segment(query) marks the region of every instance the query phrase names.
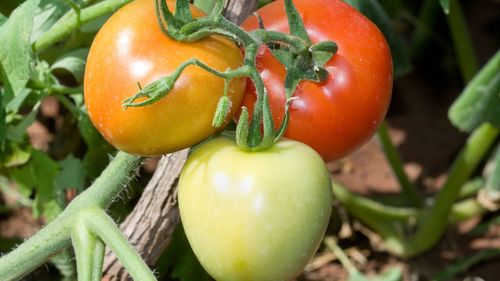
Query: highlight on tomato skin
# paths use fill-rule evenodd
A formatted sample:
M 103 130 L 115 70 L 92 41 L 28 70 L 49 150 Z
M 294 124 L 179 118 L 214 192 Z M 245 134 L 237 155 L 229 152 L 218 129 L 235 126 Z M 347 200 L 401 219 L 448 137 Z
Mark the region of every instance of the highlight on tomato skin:
M 393 77 L 392 72 L 392 61 L 389 47 L 384 37 L 378 28 L 358 11 L 340 0 L 293 0 L 295 5 L 303 19 L 307 31 L 313 43 L 326 40 L 334 41 L 338 46 L 338 51 L 325 66 L 329 74 L 328 78 L 320 83 L 305 81 L 300 83 L 295 93 L 295 98 L 291 104 L 289 125 L 284 137 L 300 141 L 312 147 L 328 162 L 341 158 L 357 149 L 371 138 L 383 120 L 390 104 Z M 265 46 L 260 51 L 257 60 L 257 64 L 269 94 L 271 107 L 275 126 L 279 127 L 283 120 L 285 96 L 284 91 L 285 69 Z M 258 10 L 257 14 L 262 18 L 265 29 L 288 32 L 288 25 L 283 0 L 273 2 Z M 256 98 L 253 85 L 249 81 L 243 103 L 251 112 Z M 251 16 L 241 26 L 246 30 L 258 29 L 258 22 L 256 16 Z
M 139 89 L 138 83 L 143 87 L 162 77 L 170 74 L 181 64 L 189 59 L 196 58 L 221 72 L 229 68 L 234 69 L 243 63 L 242 52 L 236 44 L 221 36 L 213 35 L 198 41 L 190 43 L 179 42 L 169 38 L 161 31 L 156 18 L 154 0 L 136 0 L 126 5 L 110 17 L 98 33 L 91 46 L 85 71 L 84 84 L 84 98 L 91 121 L 108 142 L 119 149 L 132 154 L 147 156 L 161 155 L 189 147 L 203 140 L 218 130 L 211 125 L 219 98 L 224 94 L 224 80 L 195 66 L 187 67 L 176 82 L 174 87 L 166 96 L 156 103 L 146 106 L 122 109 L 122 102 L 136 93 Z M 232 79 L 229 90 L 229 98 L 232 106 L 227 118 L 228 122 L 241 104 L 246 83 L 246 79 Z M 192 5 L 192 13 L 196 18 L 204 14 Z M 168 0 L 168 4 L 171 9 L 175 8 L 174 1 Z
M 184 229 L 190 244 L 199 261 L 211 276 L 219 281 L 244 281 L 289 280 L 301 272 L 320 245 L 328 223 L 333 203 L 330 175 L 323 160 L 313 149 L 297 141 L 283 139 L 267 150 L 256 152 L 245 152 L 238 148 L 233 140 L 225 137 L 217 137 L 203 143 L 192 151 L 181 174 L 178 185 L 179 210 Z

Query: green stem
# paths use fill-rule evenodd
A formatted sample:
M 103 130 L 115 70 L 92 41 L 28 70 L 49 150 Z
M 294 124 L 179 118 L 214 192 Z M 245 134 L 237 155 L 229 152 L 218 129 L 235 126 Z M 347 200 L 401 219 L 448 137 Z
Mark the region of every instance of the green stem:
M 154 275 L 140 256 L 130 244 L 127 239 L 119 229 L 111 218 L 102 209 L 96 208 L 91 208 L 81 213 L 81 218 L 89 229 L 89 230 L 100 238 L 108 245 L 119 260 L 128 271 L 132 278 L 137 281 L 155 281 L 157 280 Z
M 341 185 L 335 182 L 332 183 L 332 188 L 335 198 L 341 202 L 349 211 L 363 216 L 362 214 L 373 216 L 390 221 L 406 221 L 411 218 L 416 218 L 418 214 L 417 209 L 410 208 L 394 207 L 388 206 L 373 200 L 351 192 Z
M 97 281 L 101 280 L 101 275 L 95 276 L 94 265 L 95 267 L 94 258 L 94 253 L 98 239 L 88 229 L 84 221 L 80 221 L 73 230 L 71 237 L 73 246 L 75 253 L 77 264 L 78 277 L 78 281 Z M 102 268 L 102 265 L 99 267 Z
M 69 226 L 70 222 L 65 218 L 59 217 L 38 232 L 31 238 L 20 245 L 16 249 L 0 258 L 0 280 L 10 281 L 13 280 L 18 280 L 42 264 L 53 254 L 64 249 L 70 245 L 70 239 L 71 227 Z
M 475 55 L 473 46 L 467 26 L 461 5 L 457 0 L 451 0 L 450 5 L 450 12 L 447 17 L 447 19 L 453 41 L 454 46 L 458 59 L 459 65 L 464 81 L 467 82 L 473 78 L 478 69 L 478 63 Z
M 92 269 L 92 280 L 99 281 L 102 279 L 102 272 L 105 253 L 105 246 L 104 242 L 100 239 L 97 239 L 94 248 L 92 259 L 93 264 Z
M 104 208 L 108 207 L 111 202 L 121 193 L 131 179 L 129 176 L 131 170 L 137 168 L 140 162 L 140 158 L 119 152 L 113 160 L 94 183 L 94 184 L 72 201 L 68 207 L 55 219 L 33 236 L 11 252 L 5 255 L 0 258 L 0 280 L 18 280 L 26 274 L 42 264 L 53 254 L 71 245 L 70 241 L 70 237 L 77 220 L 75 220 L 78 213 L 83 210 L 94 206 Z
M 444 232 L 448 221 L 450 212 L 454 203 L 459 195 L 461 187 L 475 170 L 479 163 L 491 146 L 499 133 L 500 130 L 488 124 L 483 124 L 473 132 L 466 144 L 453 164 L 447 180 L 438 195 L 431 209 L 423 219 L 417 232 L 408 242 L 407 255 L 413 256 L 432 247 L 437 242 Z
M 93 262 L 92 273 L 93 279 L 94 277 L 96 281 L 100 281 L 102 278 L 103 266 L 105 254 L 105 249 L 106 245 L 105 244 L 101 239 L 97 239 L 94 250 L 93 257 Z
M 410 224 L 419 218 L 424 210 L 412 208 L 391 207 L 349 191 L 344 187 L 337 183 L 333 182 L 332 187 L 335 198 L 353 215 L 380 235 L 384 240 L 384 245 L 387 250 L 393 254 L 399 256 L 409 256 L 412 250 L 408 248 L 403 230 L 405 225 Z M 444 223 L 456 223 L 484 213 L 485 211 L 474 198 L 472 198 L 454 204 L 451 209 L 449 217 Z
M 403 168 L 403 166 L 398 153 L 395 147 L 390 139 L 386 122 L 383 122 L 380 127 L 377 133 L 378 138 L 387 159 L 393 171 L 397 178 L 403 193 L 407 199 L 411 202 L 414 207 L 421 207 L 423 204 L 423 198 L 416 189 L 414 185 L 410 182 Z
M 331 237 L 325 237 L 324 242 L 328 247 L 331 250 L 341 263 L 343 267 L 347 270 L 350 275 L 354 274 L 359 272 L 352 262 L 350 260 L 343 250 L 338 246 L 337 241 L 335 238 Z
M 87 190 L 75 198 L 67 208 L 67 210 L 77 212 L 79 209 L 86 208 L 93 206 L 99 207 L 104 209 L 108 207 L 125 188 L 131 179 L 130 172 L 136 170 L 139 166 L 141 162 L 141 158 L 137 156 L 132 155 L 119 151 L 102 174 L 95 181 Z
M 435 25 L 436 20 L 439 13 L 440 9 L 439 1 L 435 0 L 426 0 L 421 6 L 417 20 L 409 13 L 405 13 L 404 16 L 413 23 L 414 23 L 415 27 L 412 37 L 411 49 L 411 53 L 414 58 L 417 55 L 421 54 L 429 38 L 433 36 L 434 32 L 433 26 Z
M 49 31 L 40 36 L 36 42 L 34 42 L 33 47 L 36 52 L 40 52 L 67 36 L 81 25 L 105 15 L 109 14 L 128 3 L 132 0 L 107 0 L 81 10 L 78 15 L 74 10 L 71 10 L 57 22 L 53 26 Z

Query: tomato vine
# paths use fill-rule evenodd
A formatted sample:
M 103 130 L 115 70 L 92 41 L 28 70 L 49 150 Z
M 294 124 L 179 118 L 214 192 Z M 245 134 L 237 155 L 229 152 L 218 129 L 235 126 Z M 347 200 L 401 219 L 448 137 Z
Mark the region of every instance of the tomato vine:
M 189 1 L 185 0 L 176 1 L 176 12 L 172 13 L 165 1 L 155 1 L 158 20 L 163 32 L 178 41 L 191 42 L 204 38 L 212 34 L 218 34 L 226 36 L 243 45 L 244 51 L 244 64 L 236 69 L 229 69 L 223 72 L 215 70 L 203 62 L 195 59 L 189 60 L 180 65 L 173 73 L 158 80 L 142 88 L 134 95 L 123 102 L 123 108 L 149 105 L 158 101 L 169 93 L 182 72 L 190 65 L 195 65 L 223 79 L 227 86 L 232 79 L 240 77 L 248 77 L 256 88 L 257 97 L 251 120 L 248 124 L 248 110 L 243 107 L 236 131 L 236 139 L 239 147 L 244 150 L 255 151 L 267 149 L 277 142 L 284 132 L 288 123 L 288 110 L 295 90 L 300 81 L 306 80 L 320 82 L 326 78 L 326 71 L 323 65 L 338 51 L 335 43 L 331 41 L 324 41 L 316 44 L 312 44 L 301 19 L 291 0 L 285 1 L 287 15 L 290 28 L 290 34 L 266 30 L 263 26 L 255 31 L 247 32 L 233 23 L 222 17 L 219 13 L 222 1 L 218 3 L 211 14 L 206 17 L 194 19 L 189 11 Z M 275 131 L 267 95 L 267 91 L 255 63 L 259 48 L 263 44 L 271 48 L 276 56 L 287 68 L 287 75 L 285 87 L 286 96 L 284 120 L 277 131 Z M 213 124 L 218 127 L 230 109 L 225 101 L 228 87 L 225 87 L 226 92 L 219 103 Z

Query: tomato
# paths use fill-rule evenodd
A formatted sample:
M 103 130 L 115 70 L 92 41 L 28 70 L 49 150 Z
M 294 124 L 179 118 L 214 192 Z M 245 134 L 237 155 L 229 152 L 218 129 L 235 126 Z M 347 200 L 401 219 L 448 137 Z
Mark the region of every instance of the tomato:
M 332 194 L 330 176 L 322 159 L 313 149 L 299 142 L 283 139 L 268 150 L 256 152 L 246 152 L 239 149 L 233 140 L 223 137 L 219 137 L 202 144 L 191 153 L 179 178 L 178 195 L 181 219 L 190 244 L 203 267 L 218 281 L 234 281 L 287 280 L 298 274 L 310 259 L 320 243 L 328 222 L 332 207 Z
M 336 42 L 339 50 L 325 65 L 329 75 L 327 79 L 321 83 L 301 82 L 295 93 L 296 98 L 291 105 L 289 126 L 284 136 L 310 145 L 327 161 L 338 159 L 353 151 L 372 137 L 385 115 L 390 101 L 392 86 L 392 62 L 389 47 L 379 29 L 360 13 L 350 6 L 339 0 L 293 0 L 295 5 L 303 19 L 307 31 L 313 43 L 328 40 Z M 261 48 L 257 60 L 258 67 L 270 96 L 271 109 L 276 127 L 280 125 L 283 119 L 285 98 L 284 91 L 285 68 L 271 54 L 267 48 Z M 288 32 L 288 25 L 283 0 L 279 0 L 265 6 L 256 12 L 262 17 L 265 28 L 269 30 Z M 245 106 L 252 108 L 256 97 L 253 85 L 248 85 L 244 101 Z M 258 28 L 256 16 L 252 16 L 241 25 L 246 31 Z
M 164 76 L 171 74 L 180 64 L 191 58 L 196 58 L 221 72 L 230 68 L 234 69 L 241 65 L 243 60 L 241 52 L 234 43 L 220 36 L 212 36 L 193 43 L 182 43 L 171 39 L 161 32 L 156 19 L 154 1 L 150 0 L 136 0 L 122 8 L 109 19 L 98 33 L 91 47 L 86 66 L 84 82 L 84 97 L 90 119 L 106 140 L 116 147 L 127 152 L 140 155 L 160 155 L 191 146 L 211 135 L 216 131 L 211 124 L 219 98 L 223 95 L 224 80 L 195 66 L 189 66 L 182 74 L 166 97 L 149 106 L 133 107 L 123 110 L 121 106 L 123 100 L 133 95 L 139 90 L 138 85 L 145 86 Z M 229 96 L 232 106 L 230 118 L 235 110 L 240 106 L 246 83 L 245 79 L 234 79 L 230 85 Z M 192 7 L 195 16 L 201 16 L 202 12 Z M 173 9 L 174 2 L 168 1 L 169 6 Z

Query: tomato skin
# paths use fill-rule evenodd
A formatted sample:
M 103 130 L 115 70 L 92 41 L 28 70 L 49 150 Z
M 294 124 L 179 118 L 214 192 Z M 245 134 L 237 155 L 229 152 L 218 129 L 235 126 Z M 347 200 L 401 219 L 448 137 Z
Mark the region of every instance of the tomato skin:
M 390 101 L 392 89 L 392 63 L 390 50 L 383 35 L 374 24 L 349 5 L 339 0 L 293 0 L 294 3 L 302 17 L 307 31 L 313 43 L 326 40 L 335 41 L 339 47 L 338 51 L 326 65 L 326 69 L 329 73 L 328 79 L 318 84 L 311 82 L 301 82 L 295 94 L 296 99 L 292 103 L 290 111 L 290 121 L 285 136 L 310 145 L 328 162 L 345 156 L 360 146 L 371 138 L 386 114 Z M 285 69 L 271 54 L 267 48 L 261 48 L 257 60 L 258 67 L 270 96 L 271 107 L 276 127 L 282 123 L 284 112 L 284 91 Z M 262 17 L 266 29 L 285 32 L 289 32 L 283 0 L 279 0 L 265 6 L 256 12 Z M 243 104 L 252 109 L 255 101 L 255 90 L 249 82 Z M 255 16 L 251 16 L 241 26 L 250 31 L 259 27 Z
M 330 176 L 322 159 L 313 149 L 301 143 L 290 140 L 282 140 L 268 150 L 257 152 L 245 152 L 236 147 L 234 141 L 224 137 L 219 137 L 202 144 L 191 153 L 179 179 L 178 194 L 181 219 L 190 244 L 203 267 L 218 281 L 233 281 L 288 280 L 301 272 L 318 247 L 327 226 L 332 207 L 332 194 Z
M 123 7 L 109 19 L 98 33 L 91 47 L 86 66 L 84 85 L 84 97 L 91 120 L 107 141 L 116 147 L 129 153 L 148 156 L 164 154 L 194 145 L 217 131 L 211 125 L 219 97 L 223 96 L 224 80 L 195 66 L 187 67 L 166 97 L 154 104 L 148 106 L 122 109 L 121 102 L 138 91 L 138 82 L 143 87 L 162 77 L 170 74 L 182 63 L 191 58 L 196 58 L 220 71 L 240 66 L 243 61 L 241 51 L 234 43 L 220 36 L 212 36 L 193 43 L 183 43 L 172 40 L 161 32 L 156 19 L 153 0 L 136 0 Z M 232 106 L 229 119 L 241 103 L 246 82 L 244 79 L 234 79 L 231 84 L 229 94 Z M 202 12 L 192 7 L 195 16 L 201 16 Z M 175 6 L 173 1 L 167 1 L 171 9 Z

